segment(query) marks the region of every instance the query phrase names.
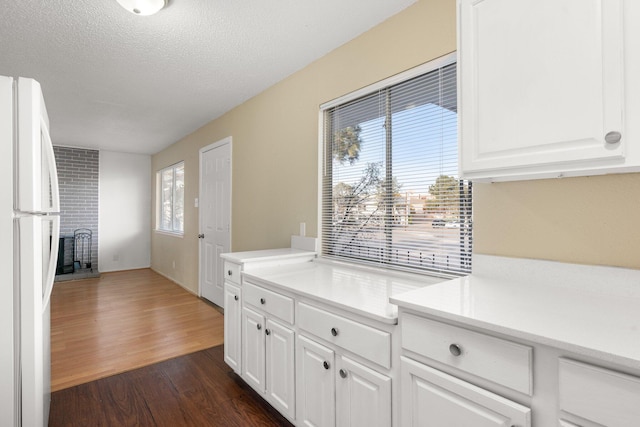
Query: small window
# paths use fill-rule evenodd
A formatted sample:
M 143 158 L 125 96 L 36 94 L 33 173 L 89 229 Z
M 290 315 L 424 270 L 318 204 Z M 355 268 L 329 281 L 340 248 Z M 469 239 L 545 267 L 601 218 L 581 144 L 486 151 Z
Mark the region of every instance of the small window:
M 324 157 L 322 167 L 322 256 L 390 268 L 449 276 L 468 274 L 471 270 L 472 237 L 471 204 L 471 183 L 459 178 L 457 151 L 457 108 L 455 55 L 450 55 L 449 59 L 426 65 L 408 75 L 393 78 L 321 107 L 324 118 Z
M 161 170 L 157 174 L 158 201 L 157 212 L 157 230 L 182 234 L 184 230 L 184 161 Z

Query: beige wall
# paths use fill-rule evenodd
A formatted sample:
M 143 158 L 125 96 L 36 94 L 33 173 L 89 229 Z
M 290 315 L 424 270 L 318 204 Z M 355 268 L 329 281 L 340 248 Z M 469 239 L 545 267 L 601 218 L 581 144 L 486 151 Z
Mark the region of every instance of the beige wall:
M 554 260 L 584 264 L 592 264 L 640 268 L 640 174 L 613 175 L 489 184 L 474 184 L 474 252 L 488 254 Z
M 185 234 L 183 238 L 152 233 L 152 267 L 194 292 L 198 290 L 198 210 L 193 203 L 198 194 L 198 152 L 200 148 L 229 136 L 233 137 L 232 208 L 232 250 L 239 251 L 288 246 L 290 235 L 297 233 L 300 222 L 307 222 L 307 235 L 316 235 L 318 211 L 317 179 L 318 109 L 320 104 L 456 50 L 455 21 L 455 0 L 420 0 L 414 5 L 205 126 L 152 158 L 152 172 L 181 160 L 185 160 Z M 622 194 L 625 187 L 640 190 L 640 175 L 482 185 L 476 184 L 474 245 L 477 253 L 531 257 L 575 262 L 640 267 L 640 259 L 634 259 L 640 240 L 634 219 L 640 216 L 639 202 Z
M 184 238 L 152 233 L 152 268 L 173 279 L 193 292 L 198 290 L 198 211 L 193 202 L 198 193 L 198 152 L 200 148 L 229 136 L 233 137 L 232 168 L 232 250 L 239 251 L 289 246 L 290 235 L 297 234 L 300 222 L 307 222 L 307 235 L 316 236 L 318 194 L 317 187 L 318 113 L 320 104 L 448 53 L 455 51 L 455 0 L 423 0 L 341 47 L 195 132 L 152 158 L 152 172 L 181 160 L 185 160 L 185 233 Z

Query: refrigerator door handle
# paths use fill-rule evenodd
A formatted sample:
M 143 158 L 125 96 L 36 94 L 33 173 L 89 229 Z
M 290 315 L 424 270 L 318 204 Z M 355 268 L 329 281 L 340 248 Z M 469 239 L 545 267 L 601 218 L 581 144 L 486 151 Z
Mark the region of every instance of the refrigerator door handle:
M 49 130 L 43 117 L 40 118 L 41 125 L 41 132 L 44 139 L 43 144 L 43 155 L 46 155 L 47 160 L 51 191 L 51 206 L 47 207 L 47 209 L 42 209 L 46 212 L 59 212 L 60 210 L 59 191 L 57 169 L 55 161 L 55 156 L 52 142 L 50 137 Z
M 51 246 L 50 257 L 48 261 L 48 268 L 44 284 L 43 303 L 42 307 L 45 309 L 49 303 L 53 287 L 55 277 L 59 247 L 60 223 L 60 216 L 53 216 L 47 217 L 52 223 Z

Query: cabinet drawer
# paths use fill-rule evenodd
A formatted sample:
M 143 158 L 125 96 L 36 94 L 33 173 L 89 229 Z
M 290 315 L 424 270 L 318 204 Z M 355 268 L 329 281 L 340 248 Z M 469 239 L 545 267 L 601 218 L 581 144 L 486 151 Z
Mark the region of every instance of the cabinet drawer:
M 352 352 L 386 368 L 390 368 L 391 347 L 391 337 L 388 333 L 312 306 L 302 303 L 298 303 L 298 323 L 299 327 L 325 340 Z
M 640 406 L 638 405 L 640 393 L 640 378 L 567 359 L 559 359 L 559 388 L 560 410 L 601 425 L 612 426 L 638 426 L 640 418 Z
M 274 316 L 290 324 L 294 323 L 294 306 L 293 299 L 284 295 L 274 292 L 246 281 L 243 285 L 243 302 L 248 303 L 258 308 L 264 312 Z
M 240 273 L 241 269 L 239 264 L 232 263 L 226 260 L 224 263 L 224 279 L 233 283 L 240 284 Z
M 528 395 L 532 395 L 532 349 L 526 346 L 434 321 L 408 314 L 403 314 L 401 324 L 402 348 L 411 351 L 437 361 Z

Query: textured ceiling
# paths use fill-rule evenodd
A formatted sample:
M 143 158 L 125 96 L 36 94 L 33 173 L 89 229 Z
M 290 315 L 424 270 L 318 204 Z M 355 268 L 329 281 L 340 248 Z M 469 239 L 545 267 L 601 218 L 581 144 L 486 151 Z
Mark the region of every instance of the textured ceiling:
M 0 75 L 32 77 L 41 82 L 50 118 L 54 144 L 136 153 L 156 153 L 236 106 L 415 2 L 410 0 L 171 0 L 167 8 L 152 16 L 142 17 L 127 12 L 114 0 L 71 1 L 67 0 L 0 0 Z

